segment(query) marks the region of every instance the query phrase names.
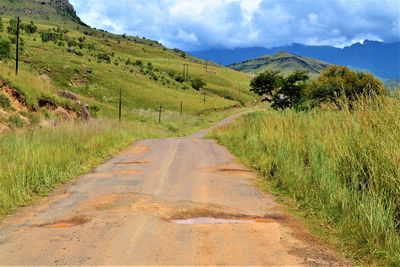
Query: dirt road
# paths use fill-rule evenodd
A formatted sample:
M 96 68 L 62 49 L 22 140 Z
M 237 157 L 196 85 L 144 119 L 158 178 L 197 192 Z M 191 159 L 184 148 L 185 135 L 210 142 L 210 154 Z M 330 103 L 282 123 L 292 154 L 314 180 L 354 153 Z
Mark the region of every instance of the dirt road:
M 24 208 L 4 220 L 0 227 L 0 264 L 5 265 L 264 265 L 314 265 L 339 265 L 344 264 L 332 255 L 321 242 L 311 236 L 300 223 L 287 214 L 271 195 L 262 192 L 254 185 L 255 175 L 236 161 L 230 153 L 214 141 L 201 138 L 208 131 L 203 131 L 190 137 L 139 141 L 132 147 L 70 184 L 58 189 L 54 194 L 30 207 Z M 229 118 L 221 123 L 229 123 L 234 118 Z

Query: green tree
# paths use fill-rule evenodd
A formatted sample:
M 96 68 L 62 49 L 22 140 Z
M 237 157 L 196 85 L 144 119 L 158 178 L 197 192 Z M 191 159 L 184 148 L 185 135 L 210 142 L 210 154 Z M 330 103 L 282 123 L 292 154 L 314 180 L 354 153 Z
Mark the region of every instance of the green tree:
M 282 77 L 279 72 L 270 70 L 268 70 L 258 75 L 252 80 L 250 84 L 251 88 L 251 91 L 263 97 L 262 101 L 272 102 L 274 97 L 279 89 L 281 85 L 282 79 Z
M 372 96 L 385 94 L 386 90 L 381 81 L 376 78 L 371 74 L 364 72 L 355 72 L 344 66 L 331 66 L 323 72 L 318 79 L 310 84 L 308 94 L 310 99 L 311 99 L 317 104 L 325 102 L 329 102 L 335 104 L 338 108 L 342 107 L 344 102 L 346 102 L 351 106 L 352 102 L 362 96 Z
M 270 102 L 272 107 L 275 109 L 284 109 L 288 108 L 297 107 L 301 103 L 306 86 L 306 84 L 309 79 L 308 72 L 299 70 L 294 72 L 286 77 L 280 74 L 280 72 L 269 70 L 267 70 L 254 78 L 251 82 L 251 90 L 257 94 L 263 97 L 263 101 Z
M 205 81 L 200 78 L 195 78 L 191 80 L 191 85 L 193 89 L 194 87 L 194 89 L 199 91 L 199 90 L 203 88 L 208 84 Z
M 10 58 L 11 46 L 9 41 L 1 38 L 0 36 L 0 59 L 6 59 Z

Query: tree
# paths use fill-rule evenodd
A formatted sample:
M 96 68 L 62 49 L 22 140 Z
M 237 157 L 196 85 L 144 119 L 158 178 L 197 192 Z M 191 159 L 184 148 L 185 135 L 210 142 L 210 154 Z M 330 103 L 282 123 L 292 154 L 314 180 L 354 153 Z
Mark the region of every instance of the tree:
M 306 87 L 306 83 L 309 79 L 308 73 L 305 71 L 296 71 L 286 77 L 280 74 L 280 72 L 269 70 L 260 74 L 254 78 L 251 82 L 251 90 L 257 94 L 263 97 L 263 101 L 271 102 L 274 109 L 283 109 L 295 107 L 301 103 L 304 90 Z
M 198 91 L 206 86 L 208 84 L 205 81 L 200 78 L 195 78 L 191 80 L 191 85 L 194 89 Z
M 279 72 L 275 71 L 268 70 L 258 75 L 252 80 L 250 84 L 251 88 L 251 91 L 263 97 L 262 101 L 265 101 L 272 102 L 273 99 L 276 93 L 279 89 L 281 85 L 282 80 L 282 76 L 280 76 Z
M 306 83 L 309 79 L 308 72 L 303 70 L 298 70 L 286 77 L 281 77 L 281 87 L 275 96 L 273 102 L 272 107 L 276 109 L 282 109 L 295 107 L 299 106 L 303 99 L 304 91 L 306 87 Z
M 381 95 L 386 93 L 386 90 L 381 81 L 376 78 L 371 74 L 364 72 L 355 72 L 344 66 L 331 66 L 323 72 L 319 78 L 314 82 L 310 84 L 309 93 L 309 97 L 317 103 L 330 102 L 334 104 L 339 108 L 341 108 L 344 101 L 348 102 L 351 107 L 351 103 L 362 96 L 368 96 Z
M 8 40 L 2 39 L 0 36 L 0 59 L 5 60 L 3 59 L 8 59 L 10 57 L 11 47 L 10 42 Z

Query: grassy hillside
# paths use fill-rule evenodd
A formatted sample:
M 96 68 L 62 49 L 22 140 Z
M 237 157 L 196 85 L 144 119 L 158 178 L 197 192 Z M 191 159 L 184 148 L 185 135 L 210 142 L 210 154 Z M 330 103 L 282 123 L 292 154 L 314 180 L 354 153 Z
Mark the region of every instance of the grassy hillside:
M 381 266 L 398 266 L 400 261 L 400 167 L 399 163 L 400 141 L 400 107 L 399 99 L 385 98 L 378 100 L 365 100 L 354 104 L 352 111 L 324 110 L 316 110 L 309 112 L 296 112 L 292 110 L 281 112 L 269 110 L 245 116 L 229 126 L 217 131 L 213 134 L 219 141 L 261 174 L 268 190 L 287 197 L 292 206 L 302 211 L 302 215 L 314 221 L 319 229 L 325 229 L 325 236 L 336 244 L 347 257 L 359 260 L 366 265 Z
M 284 73 L 290 73 L 296 70 L 305 70 L 309 71 L 311 75 L 319 74 L 322 70 L 326 69 L 329 65 L 328 63 L 315 59 L 298 56 L 287 52 L 280 52 L 273 56 L 267 56 L 230 65 L 229 67 L 235 70 L 250 73 L 259 73 L 266 70 L 271 70 L 280 71 Z
M 138 37 L 120 36 L 87 27 L 78 23 L 73 10 L 64 9 L 68 2 L 27 0 L 21 1 L 2 1 L 4 7 L 2 13 L 4 29 L 0 34 L 0 38 L 8 40 L 14 37 L 7 33 L 11 12 L 22 16 L 22 23 L 28 24 L 32 19 L 38 27 L 38 32 L 30 35 L 22 31 L 23 49 L 20 55 L 22 79 L 13 76 L 13 52 L 10 59 L 3 62 L 0 72 L 0 79 L 10 81 L 17 89 L 21 87 L 33 106 L 38 106 L 43 94 L 56 100 L 60 91 L 73 92 L 81 102 L 87 103 L 91 108 L 99 109 L 98 115 L 102 117 L 115 118 L 117 113 L 119 93 L 122 89 L 123 101 L 123 116 L 127 119 L 134 119 L 145 111 L 155 111 L 161 104 L 165 110 L 179 112 L 182 100 L 185 114 L 195 115 L 210 111 L 224 109 L 252 101 L 255 97 L 249 90 L 249 76 L 230 69 L 211 65 L 207 73 L 204 61 L 193 58 L 178 50 L 167 49 L 157 42 Z M 205 91 L 192 89 L 192 79 L 200 78 L 206 82 Z M 183 79 L 183 64 L 189 64 L 189 79 Z M 39 76 L 46 84 L 40 85 L 31 87 L 32 81 L 37 81 Z M 204 92 L 207 96 L 204 103 Z M 11 45 L 14 51 L 16 45 Z M 49 13 L 48 17 L 42 16 Z

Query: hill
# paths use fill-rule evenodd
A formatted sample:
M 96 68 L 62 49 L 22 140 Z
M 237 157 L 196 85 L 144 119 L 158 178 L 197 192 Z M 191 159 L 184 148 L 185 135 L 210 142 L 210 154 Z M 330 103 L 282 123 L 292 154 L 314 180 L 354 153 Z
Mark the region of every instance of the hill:
M 68 23 L 69 22 L 73 22 L 85 25 L 77 15 L 73 7 L 68 0 L 0 0 L 1 5 L 0 8 L 0 14 L 3 15 L 13 16 L 18 15 L 38 21 L 38 20 L 43 21 Z
M 329 64 L 319 60 L 298 56 L 294 54 L 286 52 L 280 52 L 273 56 L 264 56 L 256 59 L 244 61 L 245 62 L 229 65 L 229 67 L 235 70 L 240 71 L 251 73 L 258 73 L 267 70 L 273 70 L 280 71 L 284 73 L 288 73 L 297 70 L 307 70 L 311 74 L 317 74 L 329 66 Z
M 115 118 L 118 111 L 119 91 L 122 90 L 123 116 L 127 119 L 140 119 L 146 114 L 150 114 L 162 105 L 164 109 L 178 113 L 183 100 L 185 113 L 195 115 L 209 111 L 229 108 L 253 100 L 254 96 L 248 89 L 250 76 L 224 67 L 209 64 L 206 69 L 205 62 L 176 49 L 169 49 L 156 42 L 145 38 L 115 35 L 104 31 L 91 28 L 83 24 L 68 1 L 55 0 L 47 1 L 25 0 L 2 1 L 1 15 L 4 29 L 0 34 L 1 39 L 12 43 L 15 37 L 7 33 L 7 28 L 12 17 L 19 15 L 24 25 L 29 24 L 31 20 L 38 28 L 37 32 L 32 34 L 21 31 L 20 76 L 16 78 L 13 73 L 15 44 L 11 44 L 10 58 L 3 61 L 0 71 L 0 80 L 20 93 L 25 101 L 26 110 L 39 113 L 43 107 L 54 109 L 62 107 L 66 110 L 74 110 L 81 117 L 81 103 L 87 104 L 89 111 L 97 112 L 97 116 Z M 195 90 L 192 86 L 192 81 L 198 78 L 206 82 L 206 103 L 202 91 Z M 185 78 L 183 72 L 183 64 L 189 65 L 189 77 Z M 28 120 L 15 106 L 11 113 L 18 113 L 23 119 Z M 9 112 L 5 115 L 0 115 L 0 121 L 8 120 Z M 16 100 L 9 97 L 11 102 Z M 237 91 L 240 86 L 242 91 Z
M 223 49 L 212 49 L 204 51 L 198 51 L 190 52 L 191 55 L 213 61 L 225 65 L 229 65 L 265 55 L 272 55 L 280 51 L 285 51 L 306 57 L 315 58 L 338 65 L 344 65 L 359 70 L 366 70 L 382 78 L 389 79 L 400 80 L 400 42 L 392 43 L 385 43 L 365 40 L 363 44 L 357 43 L 347 47 L 342 48 L 338 48 L 330 46 L 311 46 L 300 44 L 294 44 L 285 46 L 270 48 L 255 47 L 251 48 Z

